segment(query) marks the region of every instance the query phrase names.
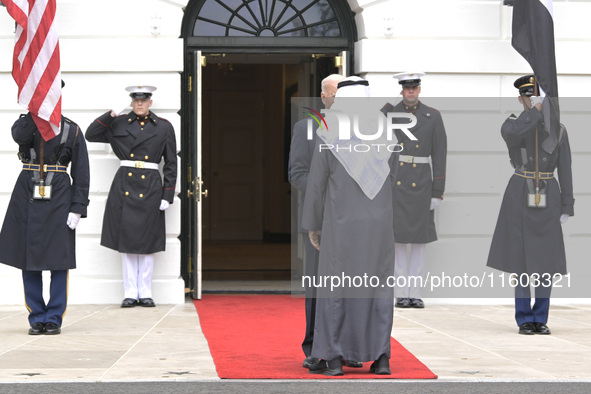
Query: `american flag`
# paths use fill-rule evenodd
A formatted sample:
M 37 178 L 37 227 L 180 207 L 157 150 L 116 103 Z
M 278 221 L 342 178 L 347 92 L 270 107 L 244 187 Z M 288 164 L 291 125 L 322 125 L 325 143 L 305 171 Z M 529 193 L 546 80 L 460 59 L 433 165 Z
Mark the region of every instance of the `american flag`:
M 9 14 L 17 23 L 13 61 L 13 77 L 18 86 L 18 103 L 30 111 L 41 134 L 46 141 L 54 137 L 60 133 L 61 116 L 61 79 L 59 42 L 56 21 L 56 0 L 2 0 Z

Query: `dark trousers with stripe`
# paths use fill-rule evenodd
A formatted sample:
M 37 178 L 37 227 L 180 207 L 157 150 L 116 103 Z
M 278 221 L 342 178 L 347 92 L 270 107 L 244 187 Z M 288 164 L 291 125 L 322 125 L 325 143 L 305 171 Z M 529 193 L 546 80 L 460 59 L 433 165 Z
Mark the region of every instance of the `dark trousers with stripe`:
M 551 287 L 539 286 L 535 288 L 535 300 L 533 306 L 531 304 L 531 291 L 530 286 L 524 286 L 518 285 L 515 289 L 515 318 L 518 326 L 526 322 L 535 323 L 541 323 L 546 324 L 548 319 L 549 311 Z
M 43 284 L 42 271 L 32 271 L 22 270 L 26 306 L 29 312 L 29 322 L 32 326 L 35 323 L 47 323 L 52 322 L 61 327 L 63 318 L 67 307 L 68 285 L 68 270 L 51 270 L 50 297 L 46 305 L 43 295 Z

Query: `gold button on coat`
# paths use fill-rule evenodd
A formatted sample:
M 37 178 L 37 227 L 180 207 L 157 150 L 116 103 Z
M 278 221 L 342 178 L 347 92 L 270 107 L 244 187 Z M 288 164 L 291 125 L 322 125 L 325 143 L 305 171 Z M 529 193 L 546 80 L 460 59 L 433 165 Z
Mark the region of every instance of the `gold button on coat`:
M 418 143 L 416 146 L 417 150 L 419 147 Z
M 131 152 L 130 157 L 132 157 L 133 159 L 134 155 L 133 152 L 132 154 Z
M 414 164 L 413 162 L 413 168 L 417 167 L 416 166 L 415 162 Z
M 132 174 L 131 171 L 130 173 L 129 171 L 128 176 L 130 176 L 131 178 Z
M 400 166 L 403 166 L 405 164 L 402 162 L 400 162 Z
M 416 183 L 412 183 L 412 187 L 416 187 Z
M 139 194 L 139 197 L 142 198 L 143 198 L 143 194 Z
M 143 175 L 142 174 L 141 179 L 145 179 L 145 175 Z
M 125 195 L 128 196 L 129 194 L 128 190 L 127 192 L 126 190 Z
M 397 185 L 401 185 L 401 181 L 397 181 Z
M 149 158 L 150 157 L 146 155 L 145 158 L 145 160 L 148 160 Z

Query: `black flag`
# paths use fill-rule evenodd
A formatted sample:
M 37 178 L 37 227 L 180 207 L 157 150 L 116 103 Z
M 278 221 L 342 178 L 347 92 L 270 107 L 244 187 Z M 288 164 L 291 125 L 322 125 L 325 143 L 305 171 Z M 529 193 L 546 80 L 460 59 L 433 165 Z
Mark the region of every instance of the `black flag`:
M 543 102 L 544 128 L 549 135 L 543 142 L 542 147 L 547 153 L 552 153 L 560 141 L 561 133 L 559 114 L 558 93 L 554 36 L 553 13 L 552 0 L 515 0 L 513 8 L 512 35 L 512 45 L 530 64 L 540 88 L 546 96 Z

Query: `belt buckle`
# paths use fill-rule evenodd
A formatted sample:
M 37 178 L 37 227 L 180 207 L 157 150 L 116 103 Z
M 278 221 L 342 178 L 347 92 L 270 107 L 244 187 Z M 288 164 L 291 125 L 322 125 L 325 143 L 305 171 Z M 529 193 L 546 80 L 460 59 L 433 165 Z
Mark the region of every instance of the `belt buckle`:
M 135 161 L 135 168 L 142 168 L 143 170 L 144 166 L 144 162 L 142 161 Z
M 401 161 L 405 162 L 406 163 L 413 163 L 414 157 L 415 156 L 402 155 L 404 156 Z

